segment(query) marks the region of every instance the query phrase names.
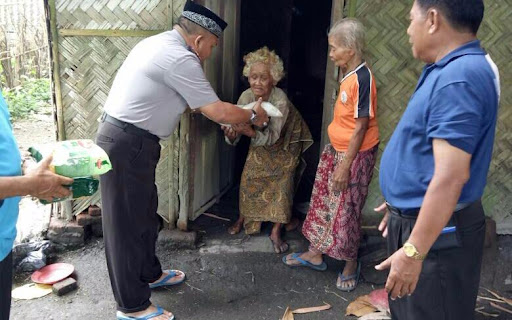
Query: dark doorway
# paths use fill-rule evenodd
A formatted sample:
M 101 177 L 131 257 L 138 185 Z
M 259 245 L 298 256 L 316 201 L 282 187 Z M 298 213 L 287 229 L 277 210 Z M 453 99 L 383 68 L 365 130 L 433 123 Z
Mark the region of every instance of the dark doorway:
M 326 61 L 328 48 L 327 32 L 330 25 L 332 1 L 288 0 L 243 0 L 241 13 L 240 52 L 239 70 L 243 70 L 243 56 L 250 52 L 266 46 L 275 51 L 283 59 L 286 75 L 277 85 L 287 93 L 289 98 L 299 111 L 307 123 L 316 143 L 303 155 L 308 165 L 301 181 L 300 187 L 295 197 L 296 202 L 309 201 L 311 191 L 319 155 L 319 144 L 321 137 Z M 237 167 L 235 176 L 239 178 L 242 171 L 250 139 L 246 139 L 237 149 Z M 247 80 L 240 74 L 239 94 L 249 87 Z
M 240 52 L 239 71 L 243 70 L 243 56 L 266 45 L 280 56 L 284 63 L 286 76 L 276 85 L 287 93 L 288 97 L 302 115 L 309 127 L 315 142 L 303 156 L 307 163 L 307 166 L 294 199 L 295 204 L 309 201 L 314 181 L 320 151 L 319 147 L 321 137 L 325 75 L 328 50 L 327 32 L 330 25 L 332 0 L 321 1 L 299 0 L 243 0 L 241 8 Z M 239 182 L 251 140 L 244 136 L 236 148 L 236 163 L 234 187 L 213 210 L 220 209 L 224 213 L 237 211 L 238 205 Z M 240 74 L 240 79 L 238 96 L 249 87 L 247 79 Z

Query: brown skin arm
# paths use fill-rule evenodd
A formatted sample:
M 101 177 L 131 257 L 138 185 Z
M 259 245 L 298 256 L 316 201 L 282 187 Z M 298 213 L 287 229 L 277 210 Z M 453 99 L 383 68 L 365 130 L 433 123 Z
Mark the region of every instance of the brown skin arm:
M 254 138 L 256 135 L 256 133 L 252 126 L 253 125 L 251 125 L 247 123 L 243 123 L 241 124 L 237 124 L 233 125 L 233 128 L 237 133 L 245 135 L 251 138 Z
M 333 192 L 339 192 L 343 191 L 347 189 L 350 178 L 350 170 L 352 163 L 360 149 L 369 125 L 369 117 L 356 118 L 356 125 L 354 131 L 350 140 L 348 149 L 343 160 L 336 168 L 334 172 L 333 185 Z
M 433 177 L 429 185 L 416 223 L 409 240 L 422 253 L 427 253 L 451 217 L 460 196 L 462 189 L 470 176 L 470 167 L 471 155 L 462 150 L 451 145 L 446 140 L 438 139 L 434 139 L 433 145 L 435 168 Z
M 221 126 L 222 131 L 223 129 L 224 134 L 230 141 L 232 143 L 234 142 L 238 135 L 236 131 L 231 127 L 225 126 Z
M 53 197 L 58 198 L 62 198 L 67 196 L 70 194 L 70 190 L 62 186 L 73 184 L 73 179 L 61 176 L 54 173 L 48 168 L 52 160 L 51 156 L 42 160 L 40 164 L 24 176 L 8 177 L 0 177 L 0 199 L 10 198 L 8 197 L 31 195 L 40 199 L 51 201 Z
M 470 177 L 470 167 L 471 155 L 462 150 L 451 145 L 446 140 L 438 139 L 433 139 L 433 145 L 435 168 L 433 176 L 426 193 L 414 228 L 408 241 L 414 245 L 421 254 L 427 253 L 451 217 L 460 196 L 463 187 Z M 422 267 L 422 261 L 409 258 L 404 254 L 403 249 L 399 250 L 375 268 L 378 270 L 391 269 L 386 284 L 386 289 L 390 294 L 392 299 L 413 293 L 416 287 Z
M 230 103 L 227 103 L 220 100 L 216 102 L 199 108 L 198 110 L 210 119 L 218 123 L 233 124 L 243 123 L 249 121 L 252 115 L 252 111 L 247 109 L 242 109 Z M 261 106 L 262 99 L 260 98 L 254 107 L 254 111 L 256 111 L 256 120 L 254 123 L 255 125 L 262 126 L 264 122 L 269 122 L 268 117 L 265 111 Z

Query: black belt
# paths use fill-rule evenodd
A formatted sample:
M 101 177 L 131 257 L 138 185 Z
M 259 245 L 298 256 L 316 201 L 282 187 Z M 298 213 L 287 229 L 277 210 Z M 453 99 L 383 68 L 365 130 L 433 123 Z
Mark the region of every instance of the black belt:
M 393 206 L 386 202 L 387 207 L 390 212 L 391 213 L 397 215 L 401 217 L 410 218 L 415 218 L 417 217 L 420 210 L 420 208 L 406 209 L 400 209 Z M 473 203 L 458 203 L 454 211 L 455 212 L 459 211 L 471 205 Z
M 386 205 L 390 213 L 397 215 L 401 217 L 407 217 L 416 218 L 419 212 L 420 208 L 410 209 L 400 209 L 393 206 L 388 203 L 386 203 Z
M 148 138 L 156 142 L 160 142 L 160 138 L 146 130 L 140 128 L 130 123 L 125 122 L 117 119 L 111 116 L 104 112 L 101 118 L 101 122 L 107 122 L 122 129 L 126 132 L 132 134 L 143 137 Z

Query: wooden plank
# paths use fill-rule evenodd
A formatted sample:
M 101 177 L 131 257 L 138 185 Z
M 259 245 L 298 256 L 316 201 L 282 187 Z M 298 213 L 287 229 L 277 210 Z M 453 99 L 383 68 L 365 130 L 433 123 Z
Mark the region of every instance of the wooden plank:
M 231 39 L 226 42 L 223 52 L 223 74 L 225 75 L 222 80 L 222 87 L 223 99 L 236 104 L 237 98 L 239 78 L 241 74 L 241 71 L 237 63 L 232 63 L 235 61 L 239 61 L 240 47 L 240 32 L 241 10 L 241 0 L 234 0 L 233 3 L 229 3 L 229 5 L 225 6 L 225 17 L 230 26 L 224 32 L 224 38 Z
M 224 45 L 222 66 L 223 64 L 222 94 L 224 101 L 236 103 L 238 96 L 238 84 L 241 73 L 241 71 L 237 63 L 233 63 L 233 61 L 239 61 L 240 47 L 240 32 L 241 10 L 241 0 L 234 0 L 225 4 L 224 12 L 225 18 L 230 26 L 224 31 L 226 40 Z M 220 144 L 219 149 L 221 156 L 221 160 L 219 166 L 220 173 L 219 178 L 219 187 L 221 191 L 221 195 L 223 194 L 222 190 L 227 187 L 231 187 L 234 181 L 235 167 L 235 149 L 225 143 L 223 134 L 219 133 Z
M 172 30 L 173 24 L 174 3 L 174 1 L 172 0 L 167 0 L 167 26 L 169 30 Z
M 174 158 L 175 138 L 174 132 L 167 143 L 167 149 L 168 155 L 166 160 L 167 170 L 167 180 L 165 183 L 169 186 L 167 191 L 166 196 L 168 200 L 168 212 L 158 213 L 162 216 L 167 216 L 163 218 L 167 223 L 166 227 L 169 229 L 174 229 L 176 226 L 176 222 L 178 218 L 179 214 L 174 205 L 177 201 L 173 193 L 178 191 L 175 187 L 177 181 L 174 181 L 174 177 L 175 171 L 179 168 L 175 168 L 173 158 Z M 167 27 L 170 31 L 172 29 L 173 21 L 173 0 L 167 0 Z
M 192 169 L 190 167 L 193 162 L 189 159 L 190 155 L 190 144 L 189 140 L 190 132 L 190 126 L 191 120 L 189 111 L 181 116 L 180 125 L 180 132 L 179 171 L 179 185 L 178 190 L 180 206 L 179 211 L 179 215 L 177 223 L 177 227 L 181 230 L 186 231 L 188 227 L 188 218 L 191 207 L 190 201 L 191 203 L 192 194 L 190 191 Z
M 357 0 L 348 0 L 348 17 L 356 17 Z
M 167 30 L 112 30 L 90 29 L 59 29 L 58 34 L 63 37 L 80 36 L 85 36 L 96 37 L 100 36 L 109 37 L 146 37 L 158 34 L 163 32 Z
M 58 46 L 59 46 L 57 27 L 56 21 L 57 17 L 55 0 L 48 0 L 45 4 L 45 9 L 49 18 L 49 44 L 51 48 L 50 52 L 51 56 L 52 64 L 51 68 L 53 76 L 53 85 L 54 91 L 53 95 L 56 107 L 57 127 L 57 139 L 62 141 L 66 139 L 64 122 L 64 118 L 62 100 L 61 82 L 60 75 L 59 52 Z
M 194 220 L 217 201 L 219 195 L 224 187 L 228 186 L 233 178 L 233 166 L 228 163 L 234 163 L 234 148 L 228 146 L 224 141 L 223 135 L 217 124 L 203 117 L 193 115 L 190 130 L 190 162 L 196 167 L 191 167 L 191 179 L 189 188 L 192 199 L 188 219 Z M 238 61 L 238 37 L 239 33 L 237 28 L 238 18 L 240 14 L 240 0 L 228 0 L 224 2 L 217 2 L 213 0 L 207 0 L 205 5 L 221 16 L 230 26 L 219 40 L 219 45 L 210 58 L 205 61 L 204 66 L 206 76 L 221 100 L 233 102 L 236 100 L 236 87 L 239 77 L 238 65 L 232 61 Z
M 231 189 L 233 183 L 229 183 L 231 184 L 226 185 L 220 192 L 211 199 L 209 200 L 202 206 L 193 212 L 192 218 L 189 220 L 193 221 L 207 210 L 216 203 L 218 203 L 223 196 Z
M 322 134 L 320 146 L 320 153 L 322 152 L 324 147 L 329 141 L 327 132 L 327 128 L 331 122 L 333 117 L 333 104 L 336 98 L 336 94 L 338 83 L 339 68 L 337 68 L 327 55 L 326 77 L 325 82 L 322 127 Z M 331 25 L 335 22 L 343 17 L 343 11 L 345 4 L 345 0 L 333 0 L 331 15 Z

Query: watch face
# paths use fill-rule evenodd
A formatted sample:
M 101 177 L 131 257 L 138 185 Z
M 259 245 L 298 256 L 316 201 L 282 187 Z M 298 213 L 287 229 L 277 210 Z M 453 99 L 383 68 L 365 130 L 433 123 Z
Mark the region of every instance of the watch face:
M 412 245 L 406 244 L 403 246 L 404 252 L 406 255 L 406 256 L 410 257 L 414 256 L 415 252 L 415 249 L 411 246 Z

